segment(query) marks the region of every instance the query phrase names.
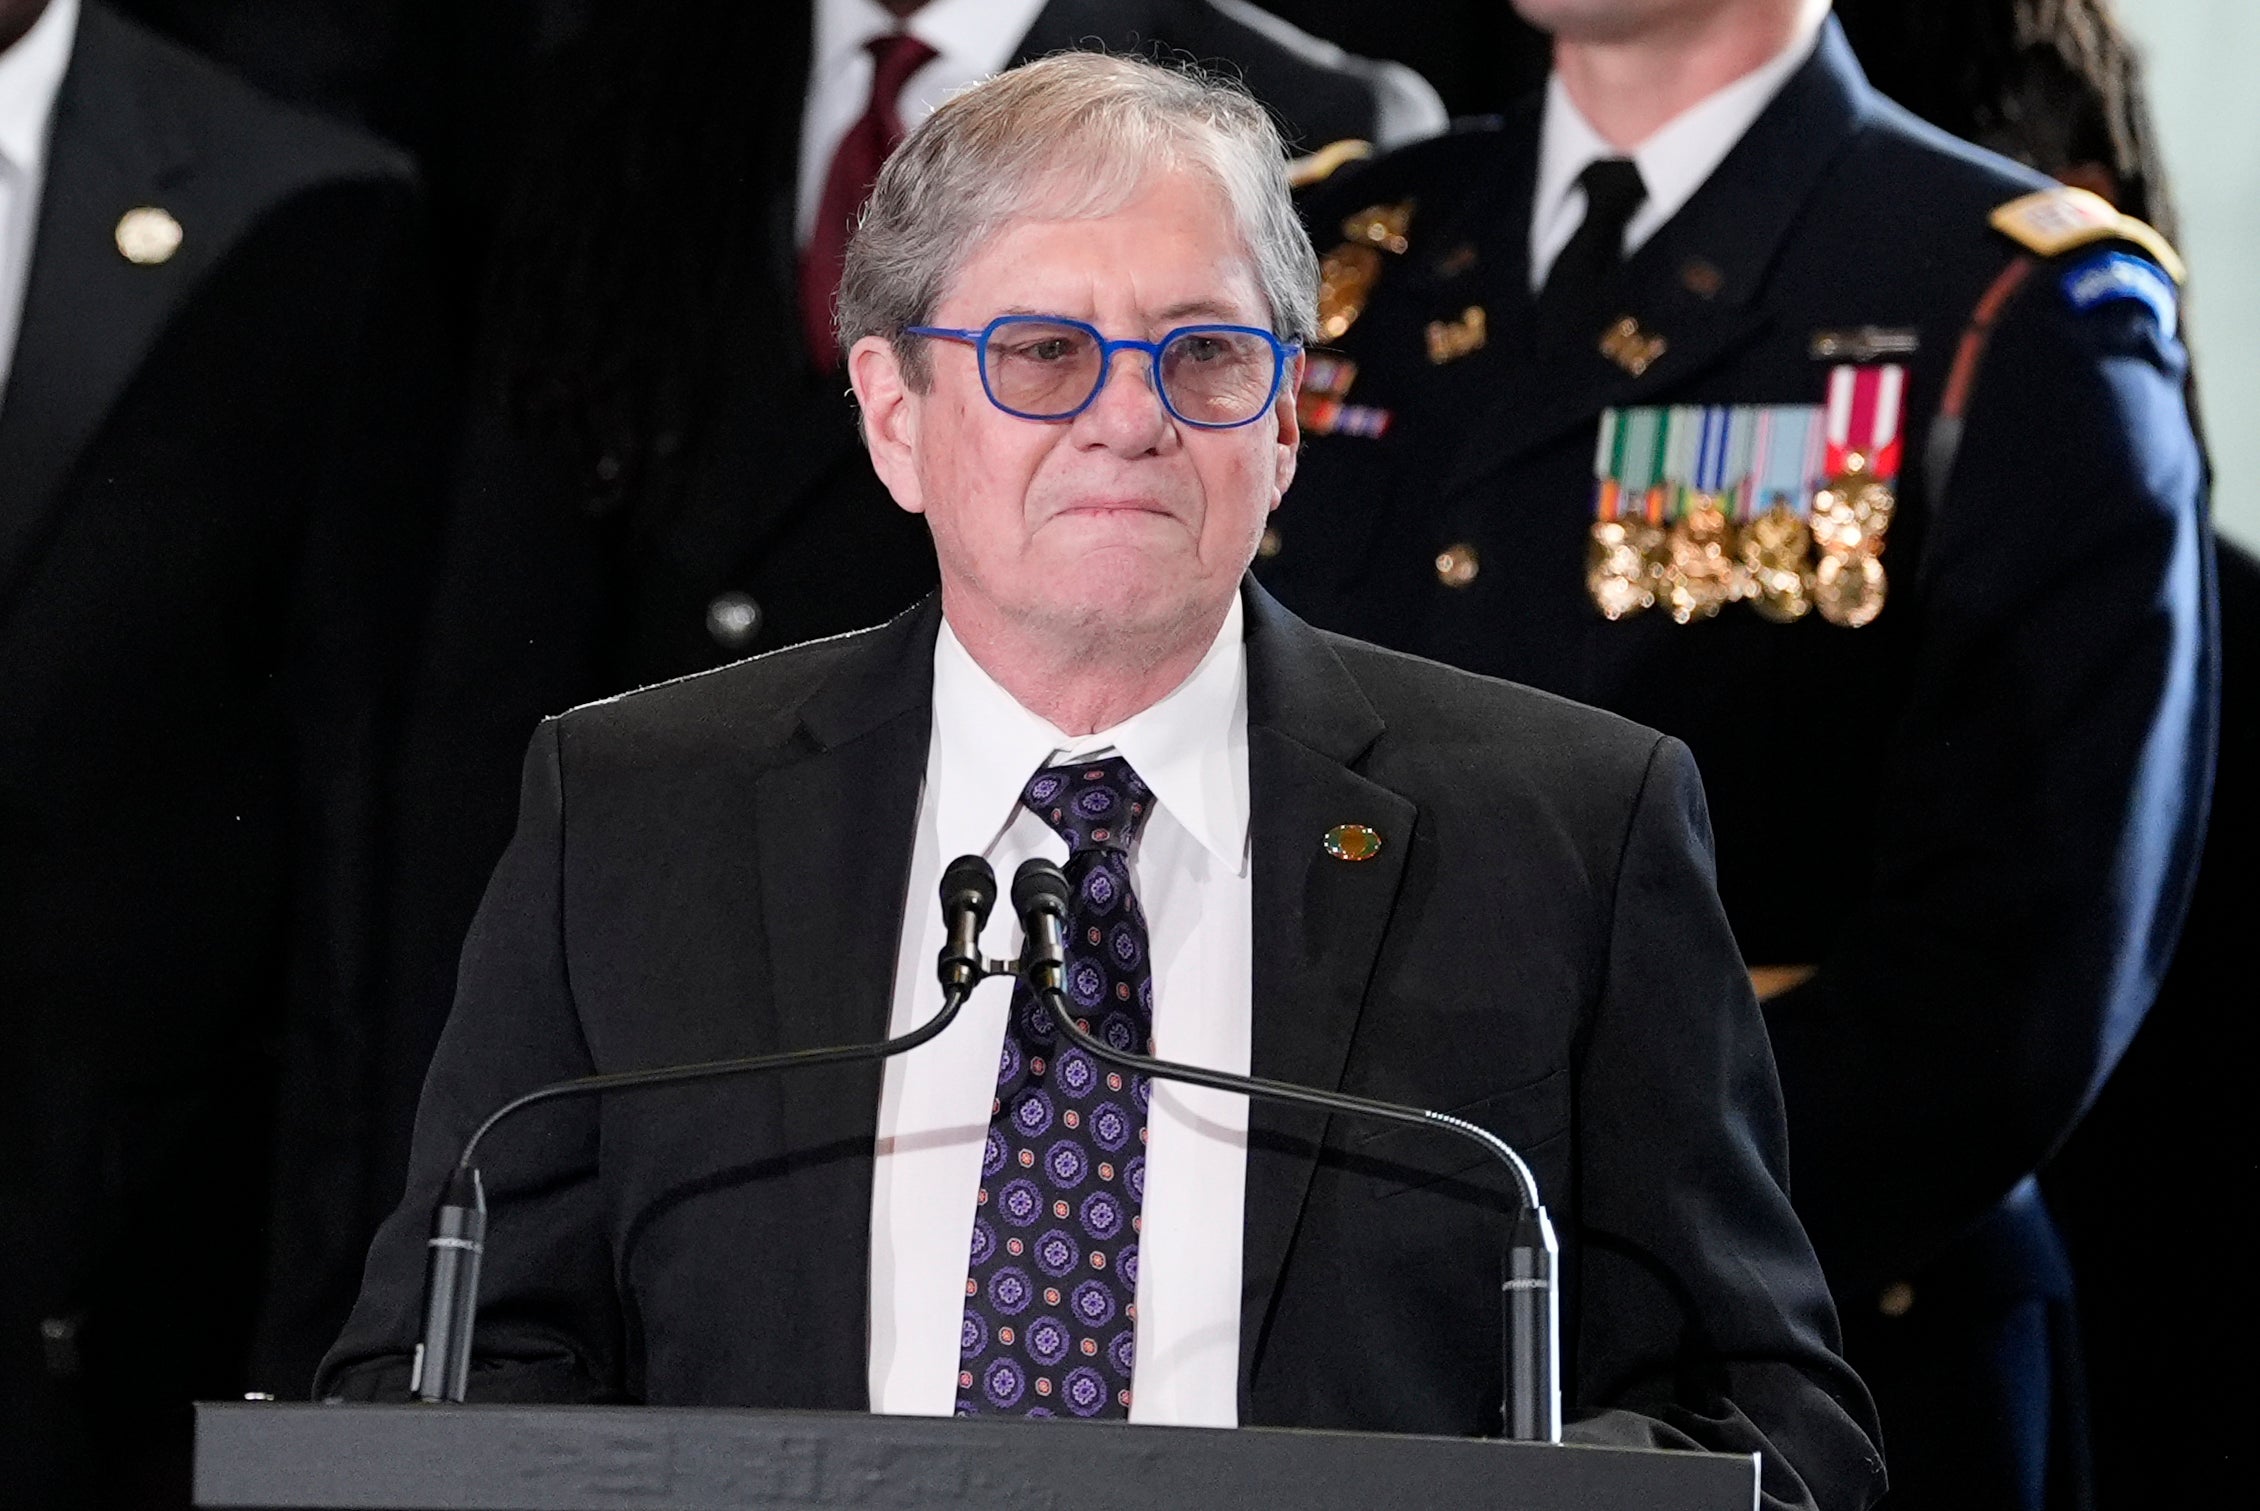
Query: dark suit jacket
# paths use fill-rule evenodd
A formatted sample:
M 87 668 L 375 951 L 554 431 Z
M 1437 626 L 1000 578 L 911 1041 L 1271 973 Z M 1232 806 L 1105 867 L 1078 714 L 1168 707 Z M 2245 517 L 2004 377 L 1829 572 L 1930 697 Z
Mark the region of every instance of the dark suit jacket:
M 759 241 L 745 248 L 716 386 L 663 426 L 654 456 L 611 458 L 618 476 L 640 479 L 632 503 L 587 469 L 578 453 L 519 431 L 491 404 L 472 413 L 417 685 L 402 792 L 405 843 L 392 978 L 397 1014 L 385 1059 L 399 1110 L 386 1165 L 399 1169 L 416 1085 L 451 996 L 455 958 L 485 877 L 507 839 L 512 781 L 525 742 L 540 717 L 593 698 L 803 640 L 873 625 L 908 606 L 936 582 L 925 524 L 895 507 L 871 470 L 841 375 L 810 372 L 797 312 L 794 204 L 810 6 L 777 5 L 776 33 L 743 87 L 770 102 L 757 183 Z M 1306 144 L 1377 133 L 1383 96 L 1359 68 L 1296 50 L 1199 0 L 1051 0 L 1018 49 L 1023 59 L 1084 45 L 1228 62 Z M 724 646 L 708 632 L 708 604 L 725 593 L 744 593 L 760 610 L 759 631 Z
M 1255 948 L 1252 1051 L 1255 1073 L 1456 1110 L 1523 1147 L 1564 1227 L 1565 1381 L 1580 1438 L 1764 1452 L 1769 1504 L 1864 1505 L 1882 1483 L 1862 1388 L 1833 1355 L 1833 1314 L 1782 1185 L 1784 1151 L 1770 1051 L 1711 885 L 1706 816 L 1689 759 L 1677 743 L 1565 702 L 1315 633 L 1251 588 L 1248 637 Z M 466 944 L 460 995 L 426 1085 L 407 1200 L 379 1234 L 355 1318 L 325 1365 L 321 1390 L 358 1395 L 399 1392 L 419 1326 L 426 1229 L 437 1188 L 478 1118 L 518 1090 L 592 1072 L 882 1035 L 928 742 L 935 601 L 889 624 L 588 707 L 543 724 L 527 757 L 520 824 Z M 866 1066 L 553 1106 L 498 1131 L 483 1156 L 492 1215 L 474 1395 L 864 1410 L 870 1206 L 880 1069 Z M 1256 1106 L 1247 1183 L 1240 1413 L 1247 1423 L 1474 1435 L 1497 1428 L 1499 1183 L 1459 1148 Z M 1326 857 L 1319 836 L 1348 820 L 1385 836 L 1378 859 L 1354 865 Z
M 2007 1348 L 1986 1331 L 2015 1309 L 2068 1303 L 2066 1274 L 2027 1177 L 2066 1135 L 2138 1023 L 2172 951 L 2202 830 L 2216 718 L 2204 469 L 2180 391 L 2187 357 L 2155 314 L 2134 302 L 2075 309 L 2062 280 L 2100 245 L 2036 264 L 1984 354 L 1951 473 L 1933 480 L 1924 461 L 1962 331 L 1986 290 L 2023 249 L 1987 224 L 1990 212 L 2046 180 L 1922 125 L 1869 89 L 1833 21 L 1816 50 L 1687 205 L 1624 265 L 1608 297 L 1668 347 L 1637 377 L 1584 341 L 1548 351 L 1534 337 L 1526 242 L 1541 119 L 1537 105 L 1369 164 L 1310 207 L 1323 230 L 1366 205 L 1416 200 L 1405 256 L 1389 260 L 1363 314 L 1339 344 L 1359 365 L 1351 400 L 1393 412 L 1386 438 L 1313 437 L 1258 576 L 1314 622 L 1603 706 L 1685 740 L 1696 754 L 1717 822 L 1721 896 L 1752 964 L 1818 963 L 1816 978 L 1766 1004 L 1792 1126 L 1797 1202 L 1834 1285 L 1858 1367 L 1866 1329 L 1944 1328 L 1907 1344 L 1972 1393 L 1944 1459 L 1968 1463 L 2019 1423 L 2045 1426 L 2052 1348 Z M 1597 418 L 1606 406 L 1820 403 L 1831 363 L 1814 338 L 1874 326 L 1913 337 L 1900 504 L 1883 560 L 1894 586 L 1879 620 L 1864 629 L 1768 622 L 1744 605 L 1684 627 L 1660 609 L 1611 624 L 1588 602 L 1583 579 Z M 1442 366 L 1429 360 L 1424 327 L 1473 305 L 1487 309 L 1489 345 Z M 1437 553 L 1461 543 L 1480 561 L 1472 582 L 1439 581 Z M 1880 1343 L 1874 1385 L 1898 1451 Z
M 357 1087 L 338 1081 L 367 1007 L 378 729 L 415 602 L 406 580 L 430 483 L 410 463 L 430 426 L 414 350 L 414 189 L 398 159 L 368 141 L 276 106 L 182 52 L 90 4 L 60 94 L 21 332 L 0 414 L 0 1011 L 0 1450 L 12 1497 L 46 1506 L 87 1490 L 88 1423 L 183 1407 L 191 1395 L 242 1390 L 278 1096 L 285 1177 L 305 1187 L 358 1179 Z M 162 206 L 185 230 L 177 254 L 157 267 L 129 263 L 112 240 L 124 212 Z M 274 1236 L 291 1275 L 326 1236 L 287 1212 Z

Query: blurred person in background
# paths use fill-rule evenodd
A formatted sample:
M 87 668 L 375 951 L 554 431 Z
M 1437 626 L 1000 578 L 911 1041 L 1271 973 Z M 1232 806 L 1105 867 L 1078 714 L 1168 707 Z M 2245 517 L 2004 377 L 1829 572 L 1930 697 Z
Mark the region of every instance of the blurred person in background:
M 368 139 L 281 107 L 91 0 L 0 0 L 0 882 L 0 1475 L 9 1505 L 184 1506 L 190 1399 L 306 1385 L 323 1338 L 295 1312 L 297 1276 L 353 1260 L 298 1195 L 360 1180 L 360 1038 L 370 1019 L 384 737 L 400 693 L 397 658 L 411 631 L 433 478 L 417 462 L 433 424 L 414 183 L 398 156 Z
M 2107 1507 L 2223 1500 L 2250 1479 L 2249 1396 L 2189 1387 L 2240 1376 L 2252 1328 L 2223 1320 L 2221 1298 L 2239 1293 L 2248 1279 L 2248 1219 L 2226 1193 L 2250 1186 L 2254 1160 L 2242 1108 L 2260 1037 L 2244 1004 L 2252 988 L 2240 940 L 2246 917 L 2231 871 L 2260 845 L 2260 817 L 2249 775 L 2260 764 L 2260 562 L 2242 545 L 2217 538 L 2222 709 L 2217 783 L 2189 918 L 2158 998 L 2103 1091 L 2041 1178 L 2073 1262 L 2089 1385 L 2098 1503 Z M 2104 198 L 2173 236 L 2176 216 L 2140 58 L 2106 0 L 1839 0 L 1846 30 L 1878 87 L 1935 124 Z M 2173 1393 L 2172 1436 L 2205 1451 L 2160 1453 L 2160 1391 Z M 2193 271 L 2198 307 L 2208 270 Z
M 1304 391 L 1305 459 L 1257 571 L 1289 606 L 1327 626 L 1597 703 L 1690 742 L 1713 800 L 1721 892 L 1765 1005 L 1789 1104 L 1793 1187 L 1844 1314 L 1846 1354 L 1877 1394 L 1894 1503 L 1920 1508 L 2078 1506 L 2089 1494 L 2085 1414 L 2069 1267 L 2035 1180 L 2134 1033 L 2170 958 L 2194 870 L 2213 758 L 2216 672 L 2204 465 L 2184 400 L 2175 253 L 2153 228 L 1919 123 L 1869 86 L 1824 0 L 1520 0 L 1519 13 L 1557 36 L 1548 91 L 1512 114 L 1341 172 L 1307 206 L 1326 247 L 1326 349 L 1312 353 Z
M 520 752 L 540 717 L 587 700 L 887 618 L 932 588 L 936 567 L 923 523 L 893 507 L 863 451 L 828 318 L 844 237 L 886 150 L 951 92 L 1019 60 L 1077 47 L 1204 61 L 1238 77 L 1281 118 L 1291 149 L 1309 154 L 1343 139 L 1391 145 L 1444 127 L 1435 93 L 1406 68 L 1350 57 L 1245 4 L 1187 0 L 818 0 L 781 7 L 600 6 L 585 37 L 558 56 L 530 123 L 492 269 L 472 411 L 418 683 L 402 784 L 405 855 L 399 881 L 385 1079 L 391 1100 L 390 1186 L 370 1193 L 369 1230 L 397 1198 L 417 1089 L 452 994 L 457 955 L 487 876 L 510 836 Z

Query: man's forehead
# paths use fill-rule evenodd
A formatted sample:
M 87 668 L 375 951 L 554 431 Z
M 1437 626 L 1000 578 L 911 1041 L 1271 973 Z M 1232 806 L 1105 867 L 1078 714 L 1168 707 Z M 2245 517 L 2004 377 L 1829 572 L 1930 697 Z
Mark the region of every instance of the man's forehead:
M 1077 213 L 1033 212 L 1008 218 L 969 250 L 950 282 L 950 293 L 980 298 L 989 314 L 1078 313 L 1066 305 L 1133 304 L 1145 318 L 1160 321 L 1246 321 L 1258 317 L 1264 304 L 1261 275 L 1224 196 L 1202 175 L 1154 175 L 1129 196 L 1103 206 L 1076 207 Z

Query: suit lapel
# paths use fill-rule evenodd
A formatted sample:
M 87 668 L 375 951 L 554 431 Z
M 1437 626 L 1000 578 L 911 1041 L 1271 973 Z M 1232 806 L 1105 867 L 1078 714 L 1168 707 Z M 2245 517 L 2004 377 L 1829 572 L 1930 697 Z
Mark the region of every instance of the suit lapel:
M 177 306 L 222 253 L 235 228 L 196 213 L 189 127 L 171 113 L 121 25 L 92 5 L 82 13 L 70 68 L 58 94 L 24 311 L 0 419 L 0 605 L 7 601 L 38 550 L 68 477 Z M 140 206 L 162 207 L 177 216 L 186 233 L 177 254 L 158 266 L 131 263 L 116 247 L 116 228 L 125 212 Z
M 1641 373 L 1630 372 L 1600 352 L 1597 341 L 1513 363 L 1504 389 L 1469 432 L 1470 440 L 1452 466 L 1448 488 L 1466 487 L 1596 417 L 1604 408 L 1658 404 L 1763 335 L 1771 326 L 1757 296 L 1815 187 L 1872 110 L 1872 96 L 1836 21 L 1830 19 L 1816 48 L 1686 205 L 1624 265 L 1615 302 L 1647 335 L 1662 338 L 1665 350 Z M 1526 232 L 1539 140 L 1540 115 L 1531 110 L 1504 139 L 1525 183 L 1514 235 Z
M 771 968 L 776 1048 L 795 1049 L 875 1041 L 885 1036 L 930 725 L 932 650 L 940 614 L 931 598 L 878 630 L 830 675 L 799 711 L 806 755 L 757 779 L 754 797 L 763 932 Z M 775 1360 L 774 1368 L 793 1372 L 793 1393 L 845 1410 L 869 1404 L 864 1351 L 837 1347 L 839 1337 L 863 1338 L 867 1323 L 870 1219 L 881 1064 L 791 1075 L 779 1083 L 781 1148 L 792 1160 L 794 1293 L 828 1302 L 801 1310 L 820 1331 L 803 1336 L 795 1358 Z
M 1252 994 L 1252 1068 L 1256 1075 L 1330 1089 L 1339 1087 L 1411 846 L 1416 809 L 1408 800 L 1358 774 L 1352 767 L 1382 733 L 1381 719 L 1323 639 L 1251 584 L 1248 588 L 1249 738 L 1255 939 Z M 1240 1387 L 1243 1413 L 1274 1300 L 1318 1157 L 1324 1119 L 1255 1101 L 1251 1106 L 1243 1265 Z M 1343 823 L 1367 824 L 1383 837 L 1375 858 L 1354 864 L 1329 857 L 1320 844 L 1328 829 Z

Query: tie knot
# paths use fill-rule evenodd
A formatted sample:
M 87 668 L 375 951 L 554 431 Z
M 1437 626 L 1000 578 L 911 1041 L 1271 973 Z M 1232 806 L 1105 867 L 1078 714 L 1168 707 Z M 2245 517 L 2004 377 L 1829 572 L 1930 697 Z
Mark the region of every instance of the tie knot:
M 1578 182 L 1587 195 L 1587 215 L 1589 220 L 1622 224 L 1628 221 L 1647 197 L 1647 191 L 1636 164 L 1628 157 L 1597 158 L 1579 174 Z
M 1152 794 L 1128 763 L 1119 756 L 1048 767 L 1038 771 L 1024 790 L 1023 803 L 1066 839 L 1073 854 L 1106 847 L 1127 853 L 1153 806 Z
M 866 46 L 874 61 L 872 97 L 891 111 L 901 90 L 913 74 L 938 55 L 937 51 L 923 40 L 904 32 L 892 32 L 873 39 Z

